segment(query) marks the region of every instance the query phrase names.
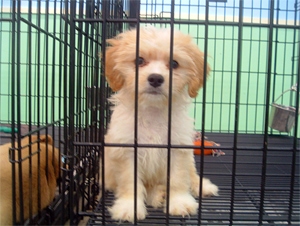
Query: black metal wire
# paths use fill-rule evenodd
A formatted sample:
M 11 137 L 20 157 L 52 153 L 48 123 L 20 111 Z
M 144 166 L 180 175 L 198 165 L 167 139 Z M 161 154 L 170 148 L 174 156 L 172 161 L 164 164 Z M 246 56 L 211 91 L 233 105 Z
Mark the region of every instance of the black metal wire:
M 139 78 L 139 62 L 138 64 L 139 59 L 140 41 L 139 43 L 140 37 L 140 25 L 141 24 L 137 23 L 135 28 L 136 30 L 136 47 L 135 51 L 136 51 L 135 57 L 136 55 L 135 64 L 135 87 L 134 108 L 134 192 L 134 222 L 133 222 L 136 226 L 137 222 L 137 210 L 138 184 L 138 179 L 139 181 L 138 174 L 138 131 L 138 102 L 139 88 L 138 90 Z M 138 2 L 135 2 L 136 6 L 135 10 L 137 20 L 139 20 L 140 1 L 136 1 Z
M 244 8 L 243 3 L 245 3 L 241 0 L 239 2 L 239 16 L 238 37 L 237 58 L 237 75 L 236 86 L 235 107 L 235 112 L 234 133 L 233 150 L 232 169 L 231 188 L 231 192 L 230 213 L 230 220 L 229 218 L 230 225 L 232 225 L 234 221 L 234 217 L 235 197 L 235 189 L 236 183 L 235 178 L 236 174 L 237 152 L 238 131 L 239 129 L 239 113 L 240 95 L 241 89 L 240 91 L 241 75 L 241 70 L 242 48 L 242 44 L 243 21 L 243 12 Z
M 82 54 L 79 53 L 83 51 L 82 50 L 83 37 L 80 32 L 77 36 L 77 40 L 78 51 L 76 51 L 77 62 L 74 61 L 75 67 L 74 72 L 76 72 L 77 77 L 73 79 L 76 81 L 77 87 L 75 87 L 74 94 L 75 98 L 74 99 L 75 104 L 74 109 L 76 108 L 75 112 L 80 112 L 82 109 L 82 102 L 80 101 L 82 97 L 82 90 L 84 86 L 83 79 L 85 78 L 82 76 L 77 76 L 82 74 L 81 72 L 83 71 L 81 67 L 76 67 L 76 65 L 83 65 L 82 61 Z M 90 197 L 92 194 L 90 185 L 87 188 L 87 194 L 83 191 L 79 192 L 78 185 L 77 192 L 83 197 L 82 200 L 75 200 L 77 203 L 75 209 L 75 214 L 78 216 L 80 210 L 85 210 L 85 201 L 87 198 L 87 205 L 92 206 L 90 202 Z M 74 119 L 75 128 L 77 128 L 77 134 L 83 134 L 82 123 L 82 114 L 80 114 L 76 117 Z M 85 172 L 91 170 L 91 165 L 85 162 L 89 160 L 85 160 L 84 165 L 86 166 L 83 170 L 82 181 L 90 180 Z M 86 156 L 89 150 L 85 148 L 77 148 L 74 146 L 75 153 L 79 153 L 79 155 Z M 83 16 L 83 3 L 81 0 L 78 5 L 80 5 L 76 9 L 81 17 Z M 82 141 L 82 137 L 78 135 L 78 138 L 74 136 L 74 140 L 78 139 L 79 142 Z M 79 24 L 78 29 L 82 31 L 83 29 L 83 24 Z M 81 187 L 85 190 L 84 183 Z
M 67 191 L 67 187 L 69 187 L 69 181 L 66 179 L 68 178 L 70 173 L 67 169 L 68 167 L 71 171 L 73 169 L 71 164 L 69 167 L 69 160 L 67 157 L 69 153 L 68 152 L 69 144 L 68 146 L 68 141 L 69 131 L 67 126 L 63 126 L 64 130 L 63 135 L 65 141 L 63 144 L 63 156 L 65 157 L 65 161 L 63 165 L 64 171 L 63 169 L 62 180 L 62 192 Z M 68 96 L 67 89 L 67 83 L 68 67 L 62 67 L 62 90 L 63 97 L 64 97 Z M 68 125 L 68 114 L 67 109 L 68 103 L 67 98 L 63 98 L 63 104 L 64 108 L 63 115 L 64 122 L 63 123 L 64 125 Z M 68 42 L 68 27 L 66 21 L 65 22 L 63 27 L 62 25 L 62 37 L 61 37 L 64 42 Z M 62 60 L 62 65 L 67 65 L 70 63 L 67 61 L 68 57 L 68 46 L 66 45 L 62 45 L 63 49 L 63 54 L 64 56 Z M 67 12 L 69 11 L 69 5 L 67 0 L 65 0 L 63 4 L 60 6 L 64 7 L 66 13 Z M 69 213 L 71 208 L 71 204 L 67 210 L 68 211 L 63 211 L 62 214 L 62 218 L 66 218 Z M 67 194 L 62 196 L 62 203 L 66 203 L 69 198 Z M 74 217 L 73 215 L 70 215 L 70 220 L 73 221 Z
M 222 21 L 209 21 L 207 22 L 204 20 L 174 20 L 174 24 L 180 24 L 193 25 L 191 24 L 200 25 L 205 25 L 205 23 L 208 23 L 210 25 L 215 25 L 234 26 L 238 26 L 239 24 L 238 22 Z M 146 19 L 140 18 L 139 21 L 135 19 L 131 18 L 125 19 L 113 19 L 109 18 L 111 19 L 107 19 L 107 22 L 112 23 L 127 23 L 131 24 L 138 23 L 142 23 L 161 24 L 165 24 L 169 21 L 165 19 Z M 244 22 L 243 25 L 245 27 L 251 27 L 268 28 L 269 25 L 264 23 L 257 23 Z M 87 22 L 92 23 L 103 22 L 103 19 L 99 18 L 100 19 L 92 19 L 88 18 L 84 19 L 82 18 L 77 18 L 79 19 L 74 19 L 74 21 L 79 22 Z M 273 24 L 274 29 L 275 28 L 286 28 L 297 29 L 299 25 L 281 24 Z
M 171 154 L 172 156 L 171 147 L 171 140 L 172 132 L 171 134 L 172 122 L 172 101 L 173 73 L 173 68 L 169 66 L 169 87 L 168 94 L 169 92 L 168 101 L 168 120 L 167 147 L 167 173 L 166 171 L 167 178 L 166 183 L 167 181 L 166 188 L 167 193 L 166 196 L 166 225 L 170 224 L 169 223 L 170 212 L 169 214 L 170 207 L 170 191 L 171 187 L 170 183 L 171 175 Z M 170 53 L 170 59 L 169 57 L 170 62 L 169 65 L 172 65 L 173 57 L 173 53 L 174 33 L 174 14 L 175 8 L 174 10 L 175 1 L 173 0 L 171 2 L 171 8 L 170 29 L 170 50 L 169 55 Z
M 44 70 L 45 76 L 43 82 L 42 80 L 42 84 L 47 84 L 48 79 L 49 79 L 49 38 L 48 36 L 45 36 L 45 41 L 44 39 L 45 45 L 44 51 L 46 52 L 44 62 L 45 60 L 45 66 Z M 43 112 L 44 114 L 45 119 L 44 119 L 46 124 L 50 123 L 49 122 L 48 118 L 49 100 L 49 89 L 48 85 L 46 85 L 45 88 L 45 97 L 46 95 L 45 104 L 45 111 Z M 49 30 L 49 1 L 47 1 L 45 5 L 46 9 L 45 16 L 45 30 Z M 49 165 L 48 161 L 49 157 L 48 155 L 48 151 L 46 151 L 45 160 L 44 160 L 46 163 L 46 167 L 45 171 L 46 175 L 49 175 Z M 48 126 L 45 130 L 45 133 L 48 134 Z M 46 146 L 48 146 L 48 139 L 46 139 Z
M 32 77 L 32 66 L 31 68 L 32 61 L 31 52 L 32 48 L 31 44 L 32 40 L 32 30 L 30 26 L 28 28 L 28 64 L 30 65 L 28 68 L 28 77 L 29 81 L 31 81 Z M 29 96 L 28 100 L 28 104 L 29 108 L 28 117 L 29 131 L 31 131 L 32 123 L 32 110 L 31 112 L 32 106 L 32 83 L 30 82 L 28 84 L 28 96 Z M 33 200 L 33 194 L 32 181 L 32 177 L 30 177 L 29 180 L 30 181 L 29 196 L 30 200 Z M 28 20 L 31 21 L 32 19 L 32 13 L 31 15 L 32 7 L 32 2 L 29 2 L 28 5 L 29 11 Z M 29 158 L 29 175 L 32 175 L 32 160 L 33 159 Z M 32 202 L 30 202 L 29 207 L 29 215 L 32 216 L 33 207 Z M 29 156 L 33 155 L 32 154 L 32 149 L 30 145 L 29 147 Z M 33 142 L 32 141 L 31 136 L 29 136 L 29 143 Z
M 199 198 L 199 204 L 198 209 L 199 207 L 198 216 L 198 222 L 199 226 L 201 224 L 202 214 L 202 197 L 203 183 L 204 169 L 204 147 L 205 147 L 204 143 L 205 139 L 205 135 L 206 109 L 206 91 L 207 93 L 206 87 L 207 75 L 208 73 L 207 68 L 208 64 L 207 62 L 208 56 L 207 58 L 208 48 L 208 28 L 209 8 L 209 2 L 208 0 L 206 1 L 205 12 L 205 18 L 206 24 L 205 22 L 204 41 L 204 50 L 203 79 L 203 86 L 202 107 L 202 112 L 201 133 L 201 146 L 200 167 L 200 172 L 199 177 L 200 175 Z
M 101 177 L 101 185 L 102 183 L 101 193 L 102 199 L 101 197 L 102 206 L 101 210 L 102 216 L 102 225 L 106 225 L 105 205 L 106 201 L 105 190 L 105 160 L 104 162 L 105 156 L 105 142 L 104 138 L 105 130 L 104 116 L 106 108 L 102 107 L 100 113 L 100 131 L 101 135 L 100 137 L 100 141 L 102 144 L 100 151 L 101 153 L 101 168 L 102 172 Z M 105 72 L 106 52 L 106 50 L 105 46 L 107 45 L 102 45 L 102 49 L 101 54 L 102 52 L 101 63 L 102 74 L 101 85 L 100 83 L 101 87 L 100 93 L 102 98 L 100 99 L 101 101 L 102 106 L 105 106 L 105 99 L 106 95 L 105 90 L 105 81 L 104 76 L 103 76 Z M 107 11 L 106 1 L 103 1 L 102 6 L 102 15 L 103 19 L 102 28 L 102 43 L 106 43 L 106 37 L 108 36 L 106 27 L 107 27 L 106 19 L 108 18 Z
M 64 54 L 67 54 L 69 60 L 68 87 L 69 92 L 67 96 L 72 100 L 65 106 L 68 106 L 69 120 L 68 119 L 69 132 L 68 136 L 66 140 L 67 146 L 67 150 L 69 155 L 74 156 L 69 159 L 69 169 L 74 169 L 75 163 L 75 152 L 73 143 L 74 141 L 74 132 L 75 127 L 74 116 L 71 112 L 75 112 L 75 105 L 74 107 L 75 101 L 75 77 L 76 79 L 75 70 L 75 49 L 71 46 L 75 46 L 75 24 L 74 20 L 76 13 L 76 1 L 70 1 L 69 6 L 70 13 L 69 26 L 69 40 L 68 38 L 71 48 Z M 72 193 L 76 191 L 74 185 L 75 182 L 73 173 L 69 173 L 70 185 L 69 196 L 70 210 L 69 208 L 70 214 L 70 219 L 73 220 L 70 224 L 76 224 L 76 218 L 74 214 L 73 207 L 75 205 L 75 201 Z
M 12 3 L 12 23 L 11 27 L 12 35 L 11 34 L 12 42 L 12 46 L 11 48 L 12 52 L 16 52 L 16 44 L 15 46 L 16 40 L 16 12 L 17 8 L 16 3 L 14 0 Z M 11 58 L 11 70 L 12 74 L 11 91 L 11 103 L 14 103 L 15 93 L 15 84 L 16 80 L 15 78 L 16 74 L 15 65 L 16 62 L 15 57 L 12 53 Z M 18 126 L 14 123 L 12 123 L 12 132 L 11 140 L 10 156 L 10 161 L 13 162 L 15 161 L 15 152 L 16 148 L 15 143 L 15 136 L 13 135 L 13 131 L 15 131 L 15 126 Z M 12 206 L 13 210 L 16 209 L 16 184 L 12 182 Z M 12 181 L 16 181 L 16 166 L 14 163 L 11 165 L 12 175 Z M 11 114 L 12 122 L 15 118 L 16 110 L 16 108 L 15 104 L 12 104 L 11 109 Z M 16 218 L 16 211 L 13 211 L 12 216 L 12 224 L 16 224 L 17 219 Z
M 16 65 L 11 65 L 16 68 L 16 95 L 13 100 L 12 103 L 16 102 L 17 106 L 17 111 L 15 116 L 13 119 L 15 123 L 16 121 L 18 131 L 20 131 L 21 125 L 21 112 L 20 105 L 21 107 L 20 92 L 21 87 L 20 80 L 21 71 L 20 68 L 20 50 L 21 34 L 20 36 L 21 26 L 20 20 L 21 6 L 20 1 L 16 1 L 16 12 L 17 12 L 16 16 L 17 20 L 16 29 L 16 41 L 15 45 L 17 46 L 16 56 Z M 20 181 L 18 185 L 19 187 L 20 211 L 20 219 L 18 219 L 22 222 L 24 222 L 24 214 L 22 210 L 23 210 L 24 206 L 24 198 L 22 190 L 23 184 L 22 177 L 23 173 L 22 168 L 22 162 L 20 161 L 17 165 L 18 173 L 18 177 L 16 180 Z M 18 143 L 17 155 L 18 160 L 22 159 L 21 146 L 21 142 L 20 138 L 17 139 Z
M 259 218 L 259 224 L 262 224 L 264 213 L 264 203 L 266 184 L 266 174 L 268 147 L 268 131 L 269 111 L 270 95 L 271 77 L 272 71 L 272 67 L 273 39 L 273 34 L 274 12 L 274 0 L 270 0 L 270 8 L 269 23 L 270 25 L 269 30 L 269 34 L 268 41 L 269 39 L 268 50 L 268 63 L 267 67 L 266 98 L 266 102 L 265 100 L 266 106 L 265 116 L 264 135 L 263 147 L 262 166 L 262 172 L 260 192 L 260 197 Z
M 295 127 L 293 137 L 293 146 L 292 157 L 291 170 L 290 189 L 289 204 L 288 219 L 288 223 L 292 225 L 292 216 L 293 210 L 297 208 L 293 204 L 294 196 L 296 188 L 295 189 L 295 185 L 296 177 L 295 179 L 296 172 L 297 162 L 296 164 L 297 154 L 297 147 L 299 147 L 298 141 L 297 139 L 298 135 L 299 117 L 298 111 L 299 113 L 299 104 L 300 98 L 299 100 L 300 74 L 300 37 L 299 33 L 300 27 L 299 25 L 298 34 L 298 52 L 296 51 L 296 47 L 294 52 L 299 55 L 298 56 L 298 68 L 296 80 L 297 80 L 297 92 L 295 100 L 296 101 L 295 106 Z M 295 0 L 295 15 L 294 20 L 296 25 L 297 17 L 297 12 L 300 16 L 300 8 L 297 8 L 298 2 L 299 4 L 298 0 Z M 296 43 L 296 31 L 294 31 L 294 43 Z M 292 71 L 295 65 L 293 60 L 292 65 Z
M 41 33 L 37 31 L 37 50 L 36 48 L 37 66 L 36 64 L 37 75 L 42 74 L 41 65 Z M 41 210 L 41 173 L 42 172 L 38 171 L 38 189 L 37 187 L 38 198 L 37 205 L 39 210 Z M 37 26 L 41 28 L 41 1 L 37 1 Z M 42 95 L 41 94 L 41 76 L 37 76 L 37 81 L 36 85 L 37 87 L 36 91 L 38 96 Z M 41 122 L 41 113 L 38 108 L 36 113 L 37 117 L 37 127 L 39 127 Z M 39 169 L 41 165 L 41 159 L 40 152 L 38 152 L 37 155 L 38 160 L 37 165 Z M 37 100 L 37 106 L 41 106 L 41 101 L 39 97 Z M 37 144 L 39 151 L 40 149 L 40 143 Z M 37 136 L 40 137 L 40 131 L 38 131 Z

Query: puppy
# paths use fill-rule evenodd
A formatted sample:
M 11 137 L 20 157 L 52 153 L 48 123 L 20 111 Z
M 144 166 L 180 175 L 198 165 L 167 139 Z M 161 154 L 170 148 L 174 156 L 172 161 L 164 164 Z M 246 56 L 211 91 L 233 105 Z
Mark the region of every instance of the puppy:
M 49 205 L 54 198 L 56 189 L 56 181 L 59 176 L 59 165 L 60 159 L 59 150 L 53 147 L 53 141 L 50 136 L 42 135 L 40 137 L 36 136 L 31 136 L 31 142 L 34 144 L 29 144 L 29 137 L 27 137 L 21 140 L 22 164 L 22 186 L 21 190 L 23 195 L 23 208 L 24 220 L 28 219 L 31 215 L 37 214 L 39 209 L 39 201 L 42 209 Z M 9 160 L 9 150 L 11 146 L 11 142 L 0 146 L 0 225 L 12 225 L 13 221 L 12 210 L 12 164 Z M 15 182 L 16 190 L 16 208 L 15 210 L 17 221 L 20 222 L 20 201 L 19 178 L 19 164 L 15 162 L 16 176 Z M 30 169 L 29 152 L 29 145 L 31 146 L 31 169 Z M 40 151 L 40 164 L 38 166 L 38 151 Z M 40 198 L 38 194 L 38 186 L 40 186 Z M 18 161 L 18 155 L 16 151 L 15 159 Z M 48 153 L 48 160 L 46 163 L 46 153 Z M 41 180 L 37 180 L 39 176 Z M 38 141 L 39 145 L 40 150 L 38 148 Z M 17 147 L 17 142 L 14 146 Z
M 110 210 L 112 218 L 121 221 L 134 221 L 134 148 L 121 146 L 125 144 L 134 144 L 135 112 L 135 98 L 137 98 L 137 143 L 147 145 L 168 145 L 168 107 L 171 103 L 171 131 L 170 144 L 175 145 L 193 145 L 193 121 L 188 115 L 188 107 L 192 98 L 196 97 L 199 89 L 203 86 L 204 72 L 204 55 L 192 41 L 191 37 L 174 30 L 173 61 L 170 63 L 170 29 L 159 29 L 152 27 L 140 28 L 138 60 L 136 57 L 136 30 L 131 30 L 120 34 L 116 37 L 108 40 L 109 45 L 106 52 L 105 75 L 110 86 L 115 93 L 110 99 L 114 106 L 110 124 L 104 142 L 118 144 L 120 147 L 105 147 L 105 183 L 106 189 L 114 191 L 116 199 Z M 139 147 L 137 151 L 137 219 L 144 219 L 147 213 L 145 203 L 154 207 L 166 207 L 165 199 L 167 179 L 167 166 L 168 152 L 167 148 Z M 194 197 L 199 196 L 199 185 L 200 181 L 196 168 L 192 149 L 172 148 L 170 160 L 170 187 L 169 214 L 185 216 L 197 213 L 198 205 Z M 203 196 L 218 195 L 218 187 L 204 177 L 202 192 Z M 170 71 L 172 67 L 172 91 L 169 93 L 170 83 Z M 137 97 L 135 97 L 135 92 L 136 81 L 138 85 Z M 138 76 L 136 76 L 136 61 L 138 65 Z M 170 94 L 173 102 L 169 103 Z

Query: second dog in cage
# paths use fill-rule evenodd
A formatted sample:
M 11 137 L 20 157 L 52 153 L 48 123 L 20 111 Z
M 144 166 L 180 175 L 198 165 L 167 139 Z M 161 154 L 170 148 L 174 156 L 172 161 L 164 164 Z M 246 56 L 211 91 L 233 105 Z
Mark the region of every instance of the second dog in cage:
M 0 214 L 0 225 L 13 225 L 13 218 L 12 214 L 15 210 L 17 222 L 22 221 L 20 212 L 22 212 L 24 221 L 33 215 L 37 214 L 40 208 L 42 209 L 49 205 L 54 200 L 56 189 L 56 181 L 59 176 L 60 168 L 60 159 L 59 150 L 53 146 L 53 141 L 51 137 L 47 135 L 42 135 L 40 136 L 34 136 L 23 138 L 21 141 L 21 160 L 17 154 L 15 154 L 16 168 L 15 189 L 16 209 L 13 210 L 12 203 L 13 191 L 12 184 L 12 166 L 9 160 L 9 149 L 11 146 L 11 142 L 0 146 Z M 22 170 L 22 174 L 20 176 L 19 166 Z M 30 158 L 23 157 L 30 154 Z M 21 205 L 21 200 L 23 200 L 23 205 Z
M 139 28 L 139 44 L 137 48 L 137 30 L 131 30 L 120 34 L 116 37 L 108 40 L 109 46 L 106 52 L 105 74 L 110 86 L 116 93 L 110 99 L 114 106 L 109 128 L 105 139 L 106 143 L 113 143 L 120 147 L 105 147 L 105 187 L 114 192 L 116 199 L 110 210 L 113 219 L 134 222 L 134 170 L 137 170 L 137 219 L 144 219 L 147 214 L 145 203 L 154 207 L 166 207 L 167 163 L 168 156 L 167 145 L 193 145 L 193 120 L 189 118 L 187 109 L 192 99 L 196 97 L 204 82 L 204 55 L 193 42 L 191 37 L 175 30 L 173 40 L 173 59 L 170 63 L 171 29 L 165 28 L 159 29 L 151 26 Z M 198 205 L 194 197 L 199 197 L 200 179 L 195 166 L 195 162 L 192 149 L 172 148 L 170 156 L 170 181 L 169 214 L 174 215 L 186 216 L 197 213 Z M 209 179 L 203 178 L 202 196 L 218 195 L 218 187 L 211 183 Z M 137 169 L 134 169 L 134 147 L 121 147 L 125 144 L 134 144 L 134 124 L 137 123 L 136 137 L 138 145 L 146 145 L 137 149 Z M 135 105 L 136 81 L 138 86 L 137 97 L 137 109 Z M 169 135 L 168 123 L 171 120 L 171 130 Z M 170 83 L 170 68 L 172 72 L 172 83 Z M 167 113 L 171 110 L 171 119 Z M 138 51 L 138 59 L 136 59 L 136 51 Z M 136 75 L 136 67 L 138 67 L 138 75 Z M 209 72 L 208 65 L 205 72 Z

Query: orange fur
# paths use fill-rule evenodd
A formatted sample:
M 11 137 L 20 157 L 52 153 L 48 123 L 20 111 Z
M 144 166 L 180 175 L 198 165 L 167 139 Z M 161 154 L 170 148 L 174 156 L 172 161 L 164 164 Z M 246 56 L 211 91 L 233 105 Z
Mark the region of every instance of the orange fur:
M 22 147 L 19 151 L 15 151 L 15 158 L 18 162 L 18 153 L 20 150 L 22 157 L 21 163 L 15 162 L 16 176 L 15 184 L 16 186 L 16 211 L 17 221 L 20 221 L 20 205 L 19 170 L 19 166 L 22 166 L 22 185 L 21 189 L 23 196 L 23 212 L 25 221 L 30 217 L 30 201 L 32 204 L 32 214 L 36 214 L 39 210 L 38 201 L 40 198 L 40 204 L 42 209 L 49 205 L 55 196 L 56 186 L 56 181 L 59 176 L 59 163 L 60 159 L 59 150 L 53 147 L 53 139 L 49 136 L 41 135 L 38 141 L 38 136 L 31 136 L 31 150 L 32 154 L 31 159 L 31 169 L 30 169 L 29 152 L 29 138 L 27 137 L 21 140 Z M 11 142 L 0 146 L 0 221 L 0 225 L 12 225 L 12 168 L 13 164 L 9 160 L 9 150 L 11 146 Z M 48 153 L 48 167 L 46 170 L 46 153 Z M 38 166 L 38 151 L 40 151 L 40 166 Z M 40 183 L 40 197 L 38 197 L 38 187 Z M 40 150 L 38 150 L 38 142 L 39 142 Z M 40 177 L 40 182 L 38 179 L 38 173 Z M 15 143 L 15 147 L 17 147 L 17 143 Z M 53 156 L 53 150 L 54 152 L 54 159 Z

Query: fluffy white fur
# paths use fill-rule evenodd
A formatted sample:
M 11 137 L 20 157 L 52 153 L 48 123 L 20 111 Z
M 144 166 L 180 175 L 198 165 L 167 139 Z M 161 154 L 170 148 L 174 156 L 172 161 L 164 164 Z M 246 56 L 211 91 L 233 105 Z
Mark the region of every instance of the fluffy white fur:
M 137 144 L 167 145 L 168 141 L 168 111 L 170 68 L 170 29 L 140 28 L 139 47 L 140 64 L 138 70 L 138 112 L 137 123 L 138 129 Z M 109 99 L 115 105 L 107 134 L 105 139 L 106 143 L 125 144 L 134 144 L 134 127 L 136 68 L 136 31 L 132 30 L 121 34 L 113 39 L 108 40 L 109 46 L 106 53 L 105 75 L 110 86 L 116 93 Z M 171 145 L 193 145 L 193 121 L 188 115 L 187 108 L 203 84 L 204 70 L 203 54 L 192 41 L 191 37 L 175 31 L 174 35 L 173 58 L 178 64 L 174 63 L 172 78 L 172 100 Z M 110 211 L 113 219 L 132 222 L 134 218 L 134 149 L 122 147 L 105 147 L 105 187 L 114 192 L 116 199 Z M 165 207 L 165 203 L 167 171 L 167 148 L 138 148 L 137 155 L 138 164 L 137 195 L 137 219 L 144 219 L 147 213 L 146 204 L 156 207 Z M 198 205 L 194 197 L 199 196 L 199 186 L 200 180 L 195 167 L 195 163 L 192 149 L 179 149 L 173 148 L 171 152 L 170 187 L 170 214 L 184 216 L 196 214 Z M 218 187 L 203 177 L 203 187 L 202 192 L 203 196 L 218 195 Z M 148 76 L 153 74 L 160 75 L 163 79 L 158 86 L 152 86 Z

